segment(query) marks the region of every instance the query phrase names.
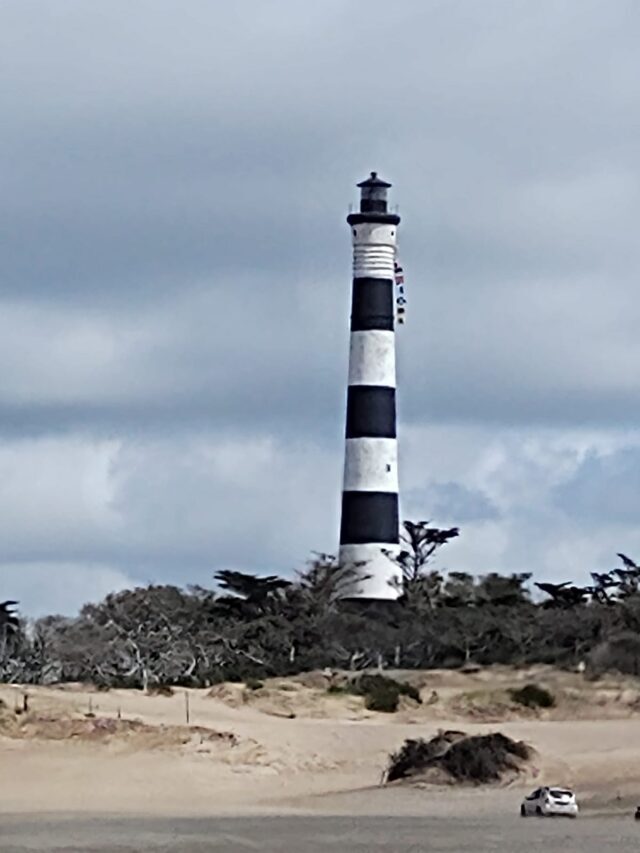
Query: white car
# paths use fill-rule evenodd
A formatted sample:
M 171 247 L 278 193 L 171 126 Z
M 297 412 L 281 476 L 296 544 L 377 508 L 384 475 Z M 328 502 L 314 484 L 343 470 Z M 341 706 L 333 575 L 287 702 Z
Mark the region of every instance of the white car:
M 524 799 L 520 811 L 521 817 L 534 816 L 560 816 L 577 817 L 579 810 L 575 795 L 572 791 L 561 787 L 542 787 L 537 789 Z

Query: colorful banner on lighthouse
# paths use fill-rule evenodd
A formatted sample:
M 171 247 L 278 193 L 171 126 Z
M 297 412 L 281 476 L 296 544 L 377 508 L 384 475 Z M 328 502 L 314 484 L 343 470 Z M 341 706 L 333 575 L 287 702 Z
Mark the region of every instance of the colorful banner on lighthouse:
M 403 269 L 396 259 L 394 266 L 394 274 L 396 289 L 396 313 L 398 324 L 404 324 L 405 318 L 405 311 L 406 301 L 404 287 L 404 276 Z

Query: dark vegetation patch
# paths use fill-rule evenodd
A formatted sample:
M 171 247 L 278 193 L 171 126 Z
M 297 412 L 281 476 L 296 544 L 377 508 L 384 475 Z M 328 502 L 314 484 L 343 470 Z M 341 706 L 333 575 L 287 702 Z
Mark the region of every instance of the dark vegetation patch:
M 360 570 L 321 553 L 290 580 L 225 570 L 215 573 L 215 589 L 153 585 L 110 594 L 102 601 L 85 605 L 76 617 L 45 616 L 30 623 L 19 617 L 16 600 L 0 601 L 0 682 L 25 685 L 74 683 L 91 684 L 97 689 L 121 688 L 152 689 L 153 685 L 208 688 L 219 683 L 284 678 L 307 672 L 350 671 L 356 683 L 363 672 L 461 668 L 467 673 L 493 664 L 522 667 L 540 663 L 579 670 L 594 679 L 611 670 L 640 678 L 640 566 L 621 552 L 622 567 L 594 575 L 590 587 L 579 588 L 570 583 L 535 583 L 546 598 L 532 601 L 529 573 L 472 575 L 462 572 L 440 572 L 431 566 L 437 551 L 458 534 L 458 529 L 440 530 L 423 521 L 402 523 L 402 550 L 394 559 L 403 581 L 398 601 L 352 600 L 349 594 Z M 362 691 L 368 708 L 392 712 L 408 690 L 377 681 Z
M 547 689 L 534 683 L 530 683 L 518 689 L 513 689 L 509 690 L 509 697 L 516 703 L 524 706 L 528 708 L 549 708 L 554 707 L 556 703 L 554 695 Z
M 149 695 L 169 697 L 173 696 L 175 691 L 171 685 L 163 684 L 154 684 L 147 687 L 147 692 Z
M 501 733 L 469 736 L 462 732 L 441 732 L 428 741 L 423 739 L 407 740 L 399 751 L 390 756 L 386 777 L 388 782 L 412 778 L 421 777 L 435 781 L 447 781 L 452 783 L 487 784 L 499 782 L 506 778 L 520 773 L 534 753 L 525 742 L 515 741 Z
M 385 713 L 394 713 L 398 708 L 401 696 L 406 696 L 421 705 L 420 692 L 413 686 L 404 682 L 400 682 L 392 678 L 378 674 L 364 674 L 352 680 L 340 685 L 332 685 L 328 688 L 328 692 L 334 695 L 347 694 L 360 696 L 364 697 L 365 707 L 369 710 Z
M 589 674 L 594 678 L 607 672 L 616 671 L 624 675 L 640 676 L 640 635 L 634 631 L 625 630 L 614 634 L 606 640 L 595 647 L 589 657 Z

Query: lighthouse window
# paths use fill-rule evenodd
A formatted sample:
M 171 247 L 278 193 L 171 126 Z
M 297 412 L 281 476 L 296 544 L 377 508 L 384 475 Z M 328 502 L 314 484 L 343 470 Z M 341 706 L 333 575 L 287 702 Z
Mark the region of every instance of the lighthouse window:
M 356 236 L 357 236 L 357 230 L 355 229 L 353 229 L 353 235 Z

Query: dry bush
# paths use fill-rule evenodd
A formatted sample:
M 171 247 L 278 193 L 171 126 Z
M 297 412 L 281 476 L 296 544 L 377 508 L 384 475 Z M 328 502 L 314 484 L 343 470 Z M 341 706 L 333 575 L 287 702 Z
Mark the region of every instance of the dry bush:
M 408 739 L 398 752 L 392 754 L 387 772 L 387 778 L 389 782 L 419 774 L 434 764 L 437 759 L 443 756 L 456 740 L 467 736 L 463 733 L 440 732 L 427 741 L 423 739 Z
M 351 694 L 364 697 L 365 707 L 369 710 L 385 713 L 394 713 L 398 708 L 400 697 L 405 695 L 421 705 L 422 701 L 418 689 L 407 683 L 398 681 L 392 678 L 378 674 L 364 674 L 343 685 L 330 685 L 327 691 L 332 694 Z
M 515 741 L 499 732 L 486 735 L 468 736 L 461 732 L 442 732 L 429 740 L 407 740 L 399 751 L 391 755 L 387 772 L 387 782 L 424 775 L 433 770 L 439 771 L 451 782 L 460 783 L 485 784 L 498 782 L 507 776 L 521 772 L 523 766 L 533 755 L 531 748 L 523 742 Z
M 547 689 L 539 685 L 533 683 L 529 683 L 518 689 L 511 689 L 509 692 L 510 698 L 515 702 L 528 708 L 549 708 L 554 707 L 556 703 L 554 695 Z
M 160 696 L 169 697 L 173 696 L 175 692 L 172 686 L 165 684 L 152 684 L 147 689 L 147 694 L 151 696 Z
M 640 676 L 640 635 L 631 631 L 624 631 L 612 636 L 593 650 L 589 656 L 587 672 L 591 680 L 595 680 L 606 672 L 617 672 L 627 675 Z

